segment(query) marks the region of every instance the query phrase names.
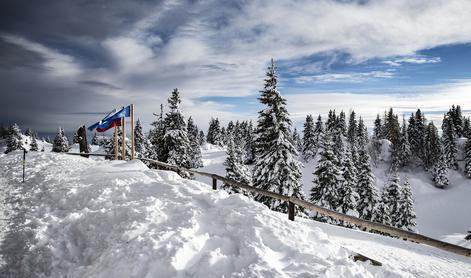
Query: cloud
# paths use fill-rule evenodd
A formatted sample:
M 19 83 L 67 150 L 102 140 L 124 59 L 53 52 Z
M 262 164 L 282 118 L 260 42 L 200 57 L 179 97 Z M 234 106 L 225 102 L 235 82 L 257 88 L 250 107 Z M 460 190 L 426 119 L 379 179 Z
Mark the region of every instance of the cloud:
M 78 75 L 81 71 L 80 67 L 75 62 L 73 57 L 63 54 L 53 49 L 47 47 L 38 43 L 33 42 L 26 39 L 18 36 L 10 35 L 6 34 L 1 36 L 2 39 L 8 42 L 22 47 L 27 50 L 40 54 L 44 59 L 44 66 L 47 72 L 52 75 L 58 77 L 73 77 Z
M 360 83 L 369 81 L 380 78 L 383 79 L 389 79 L 394 77 L 394 71 L 372 71 L 370 72 L 361 72 L 339 73 L 331 73 L 309 76 L 304 76 L 296 77 L 295 80 L 298 83 L 304 84 L 307 83 Z
M 410 56 L 398 58 L 393 60 L 387 60 L 382 63 L 387 64 L 394 67 L 397 67 L 405 63 L 414 64 L 420 64 L 437 63 L 441 62 L 441 58 L 439 57 L 429 57 L 417 55 L 415 56 Z

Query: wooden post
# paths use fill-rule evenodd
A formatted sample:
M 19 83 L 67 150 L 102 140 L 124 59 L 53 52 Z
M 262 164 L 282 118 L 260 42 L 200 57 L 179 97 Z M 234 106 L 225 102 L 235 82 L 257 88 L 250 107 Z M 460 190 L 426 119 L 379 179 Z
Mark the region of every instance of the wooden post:
M 117 128 L 115 125 L 114 130 L 114 148 L 115 160 L 118 160 L 118 139 Z
M 122 120 L 122 160 L 126 160 L 126 144 L 125 139 L 126 139 L 125 122 L 125 117 L 123 117 Z
M 294 221 L 295 217 L 295 204 L 290 201 L 289 200 L 288 209 L 288 219 L 292 221 Z
M 22 181 L 24 184 L 25 180 L 25 174 L 26 154 L 27 153 L 26 149 L 23 148 L 23 181 Z
M 131 104 L 131 139 L 131 160 L 133 160 L 135 156 L 135 145 L 134 128 L 134 104 Z
M 212 188 L 213 190 L 217 190 L 217 179 L 214 177 L 212 177 Z

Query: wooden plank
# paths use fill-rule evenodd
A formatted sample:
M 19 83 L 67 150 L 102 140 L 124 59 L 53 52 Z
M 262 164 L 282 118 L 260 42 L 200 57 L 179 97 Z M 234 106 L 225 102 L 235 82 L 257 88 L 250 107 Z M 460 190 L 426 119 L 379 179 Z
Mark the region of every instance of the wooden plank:
M 289 220 L 294 221 L 295 219 L 295 204 L 293 202 L 289 201 L 288 206 L 288 218 Z

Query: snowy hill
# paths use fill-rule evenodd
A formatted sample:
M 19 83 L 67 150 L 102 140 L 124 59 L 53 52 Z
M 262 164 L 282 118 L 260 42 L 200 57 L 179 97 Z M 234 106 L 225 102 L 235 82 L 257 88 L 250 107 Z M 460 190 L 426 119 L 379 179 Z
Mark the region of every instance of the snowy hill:
M 471 277 L 471 259 L 426 246 L 297 218 L 296 222 L 289 222 L 286 215 L 270 211 L 264 206 L 240 195 L 229 195 L 222 191 L 212 191 L 208 185 L 195 181 L 182 179 L 173 172 L 149 170 L 142 162 L 102 161 L 51 153 L 28 153 L 27 180 L 23 185 L 20 181 L 21 174 L 20 151 L 0 156 L 0 196 L 4 206 L 1 241 L 2 266 L 0 277 L 24 277 L 39 276 L 60 277 L 277 277 L 385 277 Z M 384 263 L 381 267 L 353 261 L 350 257 L 355 251 Z M 212 160 L 218 161 L 218 150 L 212 150 Z

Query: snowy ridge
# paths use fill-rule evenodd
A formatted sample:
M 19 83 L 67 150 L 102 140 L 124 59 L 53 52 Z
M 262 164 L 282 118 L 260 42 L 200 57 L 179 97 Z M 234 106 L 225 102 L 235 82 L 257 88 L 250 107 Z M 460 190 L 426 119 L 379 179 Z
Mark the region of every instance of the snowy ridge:
M 301 219 L 291 222 L 282 214 L 268 210 L 265 206 L 238 194 L 229 195 L 222 191 L 213 192 L 207 184 L 181 178 L 173 172 L 150 170 L 141 162 L 101 161 L 50 153 L 28 153 L 27 182 L 20 183 L 20 151 L 0 156 L 0 164 L 2 187 L 0 193 L 4 198 L 9 220 L 7 233 L 3 235 L 1 249 L 3 264 L 0 274 L 7 277 L 32 277 L 46 275 L 53 277 L 222 277 L 291 277 L 302 276 L 345 277 L 402 276 L 469 277 L 471 273 L 471 259 L 447 253 L 433 248 Z M 384 263 L 382 267 L 375 267 L 365 263 L 355 263 L 349 257 L 353 252 L 359 252 Z

